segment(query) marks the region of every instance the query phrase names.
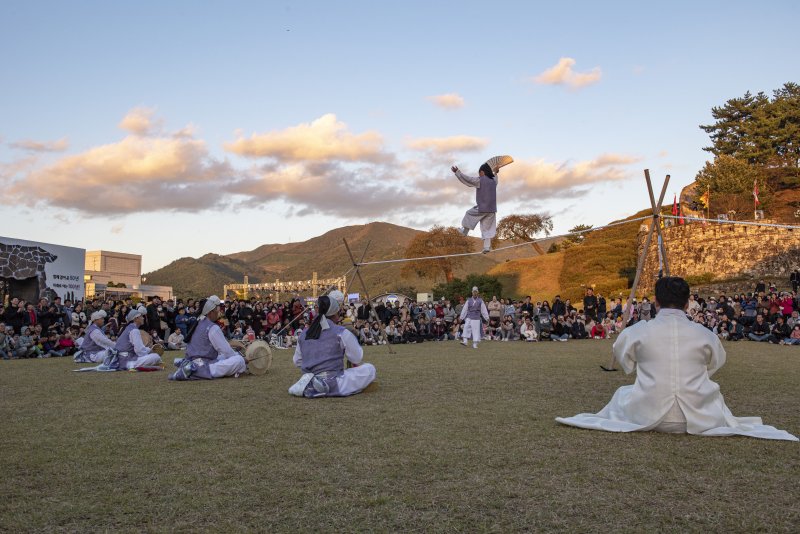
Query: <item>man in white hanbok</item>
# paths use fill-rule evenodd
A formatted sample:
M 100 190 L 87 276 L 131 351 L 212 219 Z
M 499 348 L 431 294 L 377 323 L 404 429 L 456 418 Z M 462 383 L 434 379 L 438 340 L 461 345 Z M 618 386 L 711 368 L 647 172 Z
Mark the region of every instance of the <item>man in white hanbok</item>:
M 91 323 L 87 329 L 80 347 L 74 356 L 74 363 L 100 363 L 104 361 L 108 355 L 108 351 L 115 348 L 116 343 L 108 338 L 103 331 L 103 327 L 104 321 L 107 315 L 104 310 L 99 310 L 91 314 Z
M 333 397 L 343 397 L 360 393 L 376 379 L 376 369 L 372 364 L 362 363 L 363 350 L 355 336 L 343 327 L 338 325 L 340 304 L 344 296 L 339 292 L 333 292 L 328 296 L 323 296 L 318 299 L 319 313 L 314 319 L 309 327 L 298 336 L 298 342 L 293 359 L 294 364 L 302 370 L 303 376 L 288 390 L 291 395 L 308 398 Z M 350 368 L 345 368 L 344 357 L 354 366 Z
M 178 381 L 208 379 L 215 379 L 243 374 L 247 369 L 247 364 L 243 356 L 231 347 L 217 322 L 222 314 L 221 301 L 218 296 L 214 295 L 200 302 L 201 313 L 197 322 L 192 325 L 187 335 L 186 358 L 175 360 L 176 371 L 169 375 L 167 379 Z
M 480 298 L 478 287 L 474 286 L 472 289 L 472 295 L 463 306 L 460 317 L 464 325 L 462 336 L 462 345 L 467 346 L 470 338 L 473 340 L 473 348 L 478 349 L 478 344 L 481 340 L 482 328 L 482 319 L 488 323 L 489 317 L 487 307 L 484 301 Z
M 797 437 L 785 431 L 763 424 L 760 417 L 734 417 L 726 405 L 718 385 L 710 378 L 726 362 L 726 354 L 718 337 L 702 326 L 689 320 L 686 314 L 689 297 L 689 286 L 682 278 L 666 277 L 655 283 L 657 316 L 652 321 L 641 321 L 626 329 L 620 334 L 613 347 L 614 356 L 626 373 L 637 371 L 635 384 L 620 387 L 606 406 L 596 414 L 584 413 L 568 418 L 555 418 L 559 423 L 589 429 L 617 432 L 650 431 L 716 436 L 740 435 L 768 439 L 798 441 Z

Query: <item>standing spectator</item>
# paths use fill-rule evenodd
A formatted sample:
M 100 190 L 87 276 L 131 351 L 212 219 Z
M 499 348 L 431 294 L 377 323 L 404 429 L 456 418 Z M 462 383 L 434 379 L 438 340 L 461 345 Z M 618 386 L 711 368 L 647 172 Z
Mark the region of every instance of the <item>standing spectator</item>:
M 796 294 L 800 285 L 800 269 L 796 268 L 790 275 L 789 281 L 792 287 L 792 291 Z
M 598 318 L 603 318 L 607 314 L 607 309 L 606 299 L 600 294 L 597 295 L 598 303 L 598 309 L 597 314 Z
M 598 298 L 595 296 L 592 288 L 587 288 L 585 294 L 583 301 L 583 308 L 587 318 L 592 320 L 597 321 L 598 315 Z

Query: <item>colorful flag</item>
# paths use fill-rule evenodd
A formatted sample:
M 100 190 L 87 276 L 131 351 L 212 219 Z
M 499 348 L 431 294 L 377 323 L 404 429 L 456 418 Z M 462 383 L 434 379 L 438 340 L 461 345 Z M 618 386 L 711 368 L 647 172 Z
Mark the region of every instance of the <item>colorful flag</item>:
M 703 195 L 701 195 L 700 200 L 703 204 L 705 208 L 709 206 L 710 194 L 710 189 L 708 189 Z
M 682 211 L 682 206 L 679 205 L 679 222 L 678 220 L 679 225 L 683 225 L 685 224 L 684 215 Z
M 759 193 L 757 180 L 754 180 L 754 187 L 753 191 L 754 201 L 755 205 L 761 204 L 760 203 L 758 196 L 758 192 Z
M 677 198 L 675 194 L 674 197 L 672 211 L 672 215 L 674 216 L 678 215 L 678 211 Z

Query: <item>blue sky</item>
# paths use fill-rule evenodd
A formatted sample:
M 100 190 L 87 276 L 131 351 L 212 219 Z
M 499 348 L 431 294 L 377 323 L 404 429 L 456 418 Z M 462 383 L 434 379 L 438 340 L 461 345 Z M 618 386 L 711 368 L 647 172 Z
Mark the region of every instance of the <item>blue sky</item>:
M 427 230 L 432 224 L 457 225 L 474 196 L 454 179 L 448 168 L 454 163 L 473 173 L 490 156 L 509 153 L 517 161 L 500 172 L 499 214 L 545 212 L 553 215 L 557 233 L 580 223 L 600 225 L 647 207 L 642 170 L 649 167 L 654 177 L 673 176 L 668 198 L 690 183 L 707 158 L 708 137 L 697 126 L 711 121 L 710 108 L 749 90 L 770 92 L 800 74 L 800 46 L 795 34 L 800 8 L 795 2 L 675 2 L 657 7 L 638 2 L 47 2 L 3 2 L 0 6 L 0 46 L 5 51 L 0 77 L 0 217 L 4 222 L 0 235 L 142 254 L 146 272 L 180 257 L 248 250 L 263 244 L 303 240 L 340 226 L 381 220 Z

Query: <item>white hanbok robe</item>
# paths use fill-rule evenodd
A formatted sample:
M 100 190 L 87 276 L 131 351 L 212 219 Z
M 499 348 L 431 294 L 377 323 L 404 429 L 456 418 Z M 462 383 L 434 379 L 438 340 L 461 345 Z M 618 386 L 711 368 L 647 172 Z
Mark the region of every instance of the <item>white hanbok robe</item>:
M 463 322 L 464 326 L 462 334 L 462 342 L 466 345 L 469 339 L 472 338 L 474 346 L 481 340 L 482 328 L 481 319 L 471 319 L 467 318 L 469 310 L 469 300 L 463 307 L 459 317 Z M 489 319 L 488 311 L 485 302 L 481 300 L 481 307 L 480 312 L 483 319 L 488 323 Z M 472 300 L 474 297 L 470 297 Z
M 247 363 L 243 356 L 238 352 L 233 349 L 219 326 L 215 324 L 208 331 L 208 337 L 209 341 L 218 354 L 216 359 L 212 360 L 195 359 L 198 365 L 204 364 L 208 364 L 211 376 L 214 378 L 220 378 L 242 374 L 247 370 Z
M 344 329 L 339 337 L 339 344 L 346 358 L 358 367 L 343 369 L 343 374 L 336 379 L 338 391 L 341 396 L 349 396 L 360 392 L 376 379 L 376 368 L 371 363 L 362 363 L 363 357 L 363 349 L 354 335 Z M 298 383 L 289 388 L 289 393 L 296 396 L 302 396 L 305 386 L 314 374 L 306 372 Z M 300 369 L 303 365 L 303 357 L 300 344 L 297 344 L 293 358 L 293 363 Z
M 614 356 L 626 373 L 637 371 L 635 384 L 620 387 L 606 406 L 596 414 L 584 413 L 571 417 L 556 419 L 559 423 L 589 429 L 622 432 L 660 430 L 685 421 L 685 431 L 690 434 L 709 436 L 741 435 L 769 439 L 798 441 L 797 437 L 785 431 L 763 424 L 760 417 L 734 417 L 726 405 L 718 385 L 710 378 L 726 362 L 726 354 L 718 337 L 705 328 L 688 320 L 683 310 L 661 308 L 654 320 L 639 322 L 623 331 L 613 345 Z
M 102 348 L 102 350 L 93 353 L 85 352 L 85 357 L 90 361 L 94 363 L 102 363 L 108 354 L 108 350 L 115 347 L 116 343 L 103 334 L 102 330 L 94 329 L 89 336 L 94 343 Z
M 129 339 L 133 346 L 136 359 L 128 361 L 124 368 L 127 369 L 133 369 L 139 367 L 145 367 L 156 366 L 162 363 L 161 357 L 156 353 L 152 352 L 151 349 L 145 346 L 141 336 L 141 332 L 137 327 L 129 331 Z

